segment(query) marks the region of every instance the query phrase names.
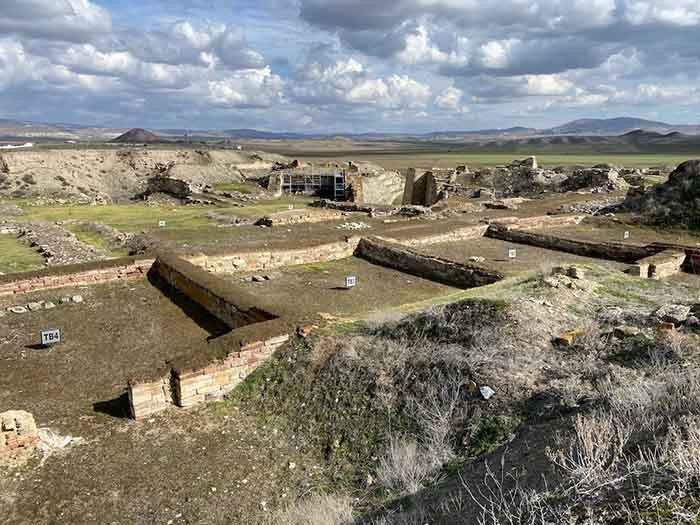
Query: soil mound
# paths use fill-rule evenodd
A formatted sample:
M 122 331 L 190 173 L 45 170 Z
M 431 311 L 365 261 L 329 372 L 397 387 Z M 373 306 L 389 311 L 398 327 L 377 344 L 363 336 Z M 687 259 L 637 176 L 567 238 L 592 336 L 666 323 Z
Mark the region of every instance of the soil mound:
M 642 214 L 646 221 L 658 225 L 694 228 L 700 226 L 700 160 L 689 160 L 679 165 L 670 175 L 667 182 L 658 185 L 648 191 L 642 192 L 630 192 L 625 202 L 625 207 Z
M 114 139 L 112 142 L 121 143 L 149 143 L 163 141 L 160 137 L 154 133 L 140 128 L 134 128 Z

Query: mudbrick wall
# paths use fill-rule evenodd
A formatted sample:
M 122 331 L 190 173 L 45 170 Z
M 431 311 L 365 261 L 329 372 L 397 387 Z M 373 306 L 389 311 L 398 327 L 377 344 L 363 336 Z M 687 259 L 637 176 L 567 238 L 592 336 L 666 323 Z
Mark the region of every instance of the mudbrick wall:
M 466 240 L 470 239 L 483 237 L 489 226 L 481 223 L 481 225 L 469 226 L 460 228 L 447 232 L 425 237 L 404 239 L 397 239 L 388 237 L 378 236 L 376 238 L 392 243 L 410 247 L 431 245 L 445 242 Z
M 0 276 L 0 296 L 26 293 L 34 291 L 81 285 L 89 285 L 120 280 L 137 279 L 145 277 L 154 260 L 153 258 L 143 258 L 131 257 L 125 258 L 56 267 L 32 272 Z
M 346 240 L 309 247 L 295 249 L 265 250 L 253 252 L 212 254 L 199 254 L 187 256 L 187 260 L 204 268 L 209 271 L 214 272 L 259 271 L 295 265 L 337 260 L 352 256 L 359 242 L 360 237 L 348 237 Z
M 487 237 L 559 251 L 565 252 L 588 257 L 614 260 L 631 264 L 640 259 L 653 255 L 659 251 L 650 247 L 610 242 L 597 242 L 582 240 L 567 239 L 541 233 L 520 230 L 498 225 L 491 225 L 486 233 Z
M 191 407 L 209 400 L 219 399 L 231 391 L 279 348 L 288 342 L 291 325 L 278 319 L 242 328 L 223 336 L 201 348 L 199 354 L 175 359 L 173 367 L 161 377 L 154 379 L 133 379 L 127 384 L 131 416 L 136 419 L 148 417 L 173 405 L 184 408 Z
M 38 439 L 37 428 L 33 417 L 30 413 L 23 411 L 7 411 L 0 414 L 0 460 L 4 457 L 9 456 L 23 450 L 31 450 L 36 446 Z
M 173 255 L 159 255 L 151 269 L 150 275 L 158 277 L 199 305 L 231 328 L 235 328 L 275 318 L 274 315 L 258 307 L 260 301 L 247 292 L 226 281 L 212 275 L 205 270 L 185 260 Z
M 420 254 L 400 245 L 390 244 L 376 238 L 366 238 L 361 240 L 356 251 L 356 255 L 376 264 L 449 285 L 465 289 L 494 283 L 504 278 L 502 273 L 475 265 L 469 265 L 447 260 L 437 257 Z
M 576 225 L 580 224 L 587 216 L 585 215 L 557 215 L 555 216 L 539 216 L 522 218 L 514 217 L 506 217 L 489 220 L 489 224 L 496 225 L 507 229 L 526 230 L 543 228 L 548 227 L 556 227 Z

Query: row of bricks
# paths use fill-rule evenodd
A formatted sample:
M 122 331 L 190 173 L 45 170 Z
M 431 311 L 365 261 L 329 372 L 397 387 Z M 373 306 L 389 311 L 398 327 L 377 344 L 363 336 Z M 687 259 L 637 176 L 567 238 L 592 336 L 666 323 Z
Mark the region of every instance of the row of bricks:
M 19 448 L 26 448 L 30 447 L 34 445 L 39 441 L 37 436 L 4 436 L 0 438 L 0 453 L 8 451 L 15 450 Z
M 0 286 L 0 295 L 16 294 L 68 286 L 75 286 L 86 285 L 123 279 L 127 279 L 141 278 L 148 271 L 145 269 L 138 269 L 133 271 L 107 272 L 50 277 L 19 281 L 8 283 Z

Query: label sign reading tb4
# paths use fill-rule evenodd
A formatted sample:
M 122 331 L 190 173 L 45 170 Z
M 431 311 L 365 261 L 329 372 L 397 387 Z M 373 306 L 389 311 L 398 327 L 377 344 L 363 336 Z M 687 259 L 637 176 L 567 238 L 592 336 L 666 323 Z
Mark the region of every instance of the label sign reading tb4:
M 44 346 L 48 346 L 60 343 L 61 341 L 61 337 L 60 330 L 56 329 L 41 331 L 41 344 Z
M 347 276 L 345 280 L 346 282 L 346 288 L 351 288 L 355 287 L 357 283 L 357 279 L 356 276 Z

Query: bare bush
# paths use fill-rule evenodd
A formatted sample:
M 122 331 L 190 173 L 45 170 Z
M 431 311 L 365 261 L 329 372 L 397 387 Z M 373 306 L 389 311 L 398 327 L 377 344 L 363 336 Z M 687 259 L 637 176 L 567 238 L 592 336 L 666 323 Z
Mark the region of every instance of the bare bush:
M 618 467 L 624 459 L 624 450 L 629 436 L 628 429 L 609 414 L 604 412 L 600 412 L 585 416 L 579 415 L 575 418 L 574 428 L 575 436 L 567 447 L 554 451 L 550 449 L 547 453 L 551 461 L 563 470 L 574 482 L 571 488 L 580 493 L 589 494 L 598 490 L 603 487 L 617 484 L 625 479 L 625 475 L 619 475 Z
M 443 464 L 432 453 L 424 451 L 415 440 L 404 437 L 391 438 L 386 453 L 380 460 L 377 472 L 378 480 L 383 486 L 401 494 L 413 494 L 419 491 L 432 477 L 436 469 L 440 468 Z
M 275 513 L 265 521 L 266 525 L 349 525 L 353 523 L 353 500 L 347 496 L 318 494 L 299 501 L 280 511 Z
M 546 490 L 542 492 L 526 489 L 521 486 L 517 475 L 505 474 L 502 458 L 500 475 L 495 474 L 487 463 L 484 479 L 476 489 L 462 479 L 462 484 L 473 502 L 479 510 L 477 519 L 480 525 L 548 525 L 554 523 L 563 523 L 566 512 L 556 508 L 549 503 L 549 495 Z
M 462 390 L 465 385 L 465 381 L 460 374 L 453 373 L 447 377 L 441 385 L 437 385 L 430 389 L 425 396 L 419 399 L 414 398 L 410 401 L 414 408 L 415 418 L 420 430 L 420 441 L 423 449 L 433 456 L 433 462 L 441 466 L 455 458 L 455 454 L 450 442 L 450 436 L 454 429 L 455 421 L 465 416 L 465 406 L 462 400 Z

